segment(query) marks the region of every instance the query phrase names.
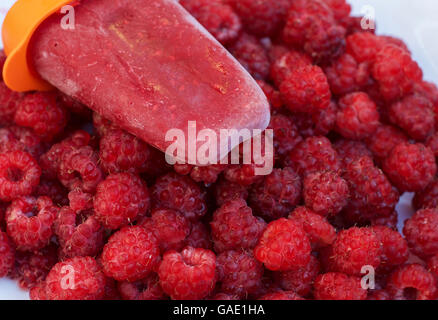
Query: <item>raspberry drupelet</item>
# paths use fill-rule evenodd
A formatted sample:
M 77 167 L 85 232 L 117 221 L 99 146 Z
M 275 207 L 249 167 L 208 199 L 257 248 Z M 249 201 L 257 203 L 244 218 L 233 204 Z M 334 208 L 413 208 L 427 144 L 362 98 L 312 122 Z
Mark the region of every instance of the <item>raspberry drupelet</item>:
M 212 251 L 198 248 L 187 247 L 180 252 L 171 250 L 165 253 L 158 270 L 158 274 L 160 279 L 160 284 L 166 294 L 175 300 L 193 300 L 202 299 L 209 295 L 213 290 L 215 286 L 217 278 L 216 271 L 216 256 Z
M 2 80 L 0 83 L 0 125 L 2 126 L 6 125 L 10 125 L 14 123 L 14 117 L 23 96 L 21 93 L 15 92 L 9 89 Z
M 301 201 L 302 185 L 300 176 L 291 168 L 287 167 L 283 169 L 273 169 L 273 171 L 270 175 L 266 176 L 262 182 L 252 187 L 249 198 L 249 204 L 256 214 L 261 216 L 268 221 L 271 221 L 285 216 Z
M 249 193 L 248 189 L 246 187 L 236 183 L 231 182 L 225 179 L 220 179 L 214 186 L 214 193 L 216 201 L 217 206 L 221 206 L 225 203 L 231 200 L 241 199 L 246 201 L 248 197 Z
M 135 282 L 124 281 L 118 283 L 117 288 L 123 300 L 164 300 L 166 296 L 165 295 L 159 283 L 159 279 L 156 274 L 152 274 L 146 278 Z
M 49 273 L 45 281 L 46 300 L 98 300 L 102 299 L 104 295 L 105 277 L 97 263 L 96 260 L 90 257 L 76 257 L 56 264 Z
M 361 278 L 354 276 L 349 276 L 345 274 L 341 273 L 333 272 L 322 274 L 317 277 L 314 284 L 314 296 L 316 300 L 366 300 L 367 296 L 367 291 L 361 287 Z
M 413 192 L 420 191 L 427 187 L 432 182 L 437 171 L 437 166 L 435 161 L 435 157 L 432 151 L 421 143 L 414 144 L 406 143 L 402 143 L 394 147 L 387 158 L 383 161 L 382 168 L 385 173 L 393 184 L 401 191 L 408 191 Z
M 254 250 L 254 255 L 256 259 L 263 263 L 267 269 L 274 271 L 288 271 L 294 268 L 306 266 L 310 260 L 311 250 L 310 241 L 300 223 L 289 219 L 281 218 L 270 223 L 267 227 Z
M 145 229 L 139 226 L 133 226 L 131 227 L 124 227 L 112 235 L 104 247 L 101 258 L 104 273 L 109 277 L 113 278 L 118 281 L 136 281 L 147 277 L 151 272 L 155 270 L 160 261 L 160 251 L 158 241 L 151 231 Z
M 151 189 L 152 204 L 154 208 L 167 208 L 177 210 L 183 213 L 188 219 L 195 220 L 203 216 L 207 210 L 207 206 L 205 198 L 205 193 L 193 180 L 188 177 L 179 175 L 175 173 L 170 173 L 159 178 Z
M 369 137 L 364 140 L 368 148 L 377 159 L 383 159 L 387 157 L 394 147 L 401 143 L 407 142 L 408 140 L 407 136 L 401 131 L 397 128 L 391 125 L 381 124 L 376 130 L 371 137 Z
M 7 227 L 7 232 L 16 246 L 18 250 L 26 251 L 39 250 L 48 244 L 53 234 L 52 227 L 58 213 L 59 209 L 53 204 L 51 199 L 47 197 L 41 197 L 37 198 L 31 197 L 22 197 L 14 200 L 7 209 L 5 219 Z
M 36 160 L 29 154 L 23 151 L 11 151 L 4 153 L 0 153 L 0 200 L 5 201 L 10 201 L 18 197 L 30 195 L 40 182 L 41 170 Z
M 138 218 L 145 215 L 150 206 L 150 201 L 149 192 L 147 186 L 138 176 L 128 173 L 111 174 L 102 182 L 97 186 L 97 190 L 94 199 L 94 208 L 96 218 L 101 222 L 104 227 L 111 229 L 117 229 L 128 224 L 133 222 Z
M 13 269 L 15 260 L 15 251 L 14 247 L 12 243 L 5 232 L 0 231 L 0 277 L 4 277 L 8 275 Z
M 344 137 L 348 139 L 359 140 L 366 138 L 372 135 L 379 126 L 379 115 L 376 104 L 373 101 L 365 92 L 357 92 L 355 93 L 349 94 L 340 99 L 339 104 L 339 110 L 337 114 L 336 125 L 337 131 Z
M 253 249 L 266 228 L 266 224 L 263 219 L 253 216 L 251 208 L 247 206 L 246 202 L 240 199 L 227 202 L 214 212 L 212 220 L 210 223 L 212 235 L 216 251 L 220 252 L 230 250 L 242 248 L 243 249 Z

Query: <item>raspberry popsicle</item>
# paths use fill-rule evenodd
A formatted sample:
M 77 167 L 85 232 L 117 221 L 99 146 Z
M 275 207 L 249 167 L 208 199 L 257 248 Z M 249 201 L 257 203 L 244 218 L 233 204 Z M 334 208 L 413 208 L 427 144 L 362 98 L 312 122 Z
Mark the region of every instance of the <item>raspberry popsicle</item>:
M 196 121 L 196 130 L 211 129 L 219 136 L 220 129 L 265 129 L 269 122 L 269 105 L 266 98 L 256 83 L 234 58 L 175 0 L 85 0 L 75 6 L 75 25 L 73 30 L 64 30 L 60 24 L 62 15 L 54 15 L 42 23 L 32 38 L 29 55 L 35 69 L 41 77 L 63 92 L 75 98 L 128 131 L 163 151 L 173 142 L 165 142 L 166 132 L 171 129 L 180 129 L 188 136 L 188 121 Z M 206 142 L 197 142 L 198 147 Z

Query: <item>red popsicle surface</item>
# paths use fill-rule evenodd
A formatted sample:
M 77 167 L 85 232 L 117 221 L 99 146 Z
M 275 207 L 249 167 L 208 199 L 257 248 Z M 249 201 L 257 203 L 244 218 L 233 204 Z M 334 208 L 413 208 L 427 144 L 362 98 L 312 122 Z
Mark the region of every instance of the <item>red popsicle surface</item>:
M 164 151 L 171 142 L 165 142 L 165 135 L 168 130 L 176 128 L 184 131 L 187 137 L 188 121 L 196 121 L 197 130 L 212 129 L 219 135 L 219 129 L 265 129 L 269 122 L 269 104 L 257 84 L 232 56 L 189 14 L 174 0 L 85 0 L 75 7 L 75 30 L 64 30 L 61 26 L 62 15 L 53 16 L 41 25 L 32 39 L 30 57 L 37 72 L 46 80 L 65 93 L 77 99 L 138 137 Z M 205 144 L 198 141 L 198 146 Z

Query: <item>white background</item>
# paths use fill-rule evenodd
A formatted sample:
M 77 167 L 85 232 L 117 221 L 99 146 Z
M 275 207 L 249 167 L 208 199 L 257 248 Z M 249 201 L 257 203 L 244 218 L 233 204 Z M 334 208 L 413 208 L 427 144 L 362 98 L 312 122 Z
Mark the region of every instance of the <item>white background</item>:
M 348 0 L 353 6 L 353 10 L 355 14 L 359 15 L 365 6 L 372 6 L 375 10 L 378 34 L 384 34 L 391 35 L 403 38 L 411 50 L 415 59 L 419 62 L 424 71 L 425 79 L 438 83 L 438 0 Z M 7 279 L 0 279 L 0 299 L 28 299 L 28 293 L 19 289 L 14 282 Z M 400 214 L 400 227 L 404 219 L 412 214 L 412 209 L 410 206 L 410 201 L 413 195 L 405 195 L 398 205 L 397 210 Z M 1 0 L 0 9 L 0 25 L 8 9 L 16 0 Z

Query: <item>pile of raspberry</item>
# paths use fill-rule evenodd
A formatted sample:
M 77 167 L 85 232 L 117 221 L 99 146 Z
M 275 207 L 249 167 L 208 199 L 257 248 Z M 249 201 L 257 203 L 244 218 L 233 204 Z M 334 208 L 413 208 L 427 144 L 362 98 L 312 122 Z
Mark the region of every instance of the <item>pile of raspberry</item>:
M 271 106 L 271 128 L 274 132 L 275 164 L 271 174 L 257 177 L 254 164 L 198 167 L 184 164 L 168 165 L 163 154 L 73 99 L 58 92 L 14 93 L 0 82 L 0 276 L 13 278 L 37 300 L 74 299 L 123 299 L 127 300 L 192 299 L 234 300 L 241 299 L 282 300 L 383 300 L 438 299 L 438 184 L 436 158 L 438 154 L 438 87 L 423 80 L 422 71 L 402 40 L 361 29 L 362 18 L 350 16 L 351 7 L 343 0 L 180 0 L 181 4 L 223 44 L 256 80 L 267 96 Z M 405 221 L 398 221 L 399 199 L 404 193 L 413 193 L 414 215 Z M 0 54 L 0 67 L 6 58 Z

